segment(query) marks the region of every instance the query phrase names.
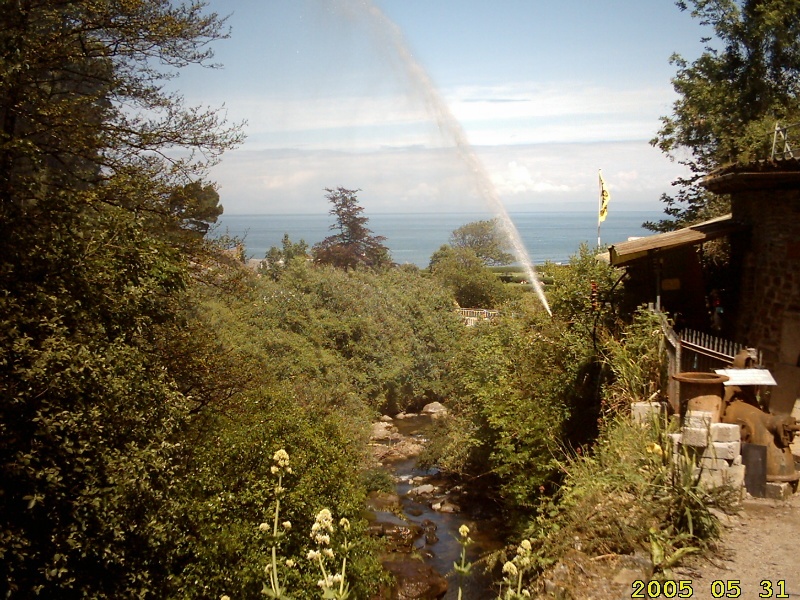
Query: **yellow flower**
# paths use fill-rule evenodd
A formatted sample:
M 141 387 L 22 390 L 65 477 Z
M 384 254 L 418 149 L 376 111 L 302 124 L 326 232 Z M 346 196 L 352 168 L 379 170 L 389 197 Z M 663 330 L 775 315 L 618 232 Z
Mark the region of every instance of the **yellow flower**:
M 462 538 L 466 538 L 469 534 L 470 532 L 469 527 L 463 524 L 459 527 L 459 534 Z

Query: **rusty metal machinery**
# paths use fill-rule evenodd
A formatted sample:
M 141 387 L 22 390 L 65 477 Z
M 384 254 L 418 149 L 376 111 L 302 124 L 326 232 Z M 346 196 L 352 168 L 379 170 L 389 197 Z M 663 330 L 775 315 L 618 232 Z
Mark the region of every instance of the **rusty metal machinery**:
M 712 373 L 684 372 L 672 376 L 681 383 L 680 413 L 682 418 L 687 410 L 711 412 L 713 421 L 740 425 L 741 441 L 766 447 L 766 481 L 771 482 L 796 482 L 800 480 L 800 472 L 796 471 L 790 446 L 796 432 L 800 431 L 800 425 L 793 416 L 772 414 L 761 405 L 757 396 L 755 385 L 730 385 L 735 382 L 725 375 Z M 737 376 L 757 373 L 750 355 L 744 351 L 735 358 L 733 366 Z M 733 374 L 731 370 L 724 371 Z
M 700 411 L 712 413 L 712 422 L 720 422 L 723 412 L 723 396 L 724 392 L 723 385 L 729 379 L 727 376 L 704 372 L 683 372 L 673 375 L 673 379 L 680 382 L 680 415 L 682 420 L 687 411 Z
M 794 459 L 790 448 L 795 432 L 800 431 L 800 427 L 794 417 L 787 415 L 773 415 L 737 396 L 738 386 L 732 386 L 727 389 L 726 400 L 721 422 L 739 424 L 741 433 L 741 442 L 766 446 L 766 477 L 768 482 L 795 482 L 800 480 L 800 474 L 795 470 Z
M 793 416 L 772 414 L 759 402 L 755 386 L 734 385 L 726 387 L 723 403 L 722 422 L 739 424 L 742 442 L 766 446 L 766 478 L 768 482 L 798 482 L 800 475 L 796 470 L 790 446 L 796 432 L 800 430 L 800 426 Z M 753 354 L 743 349 L 734 359 L 732 368 L 746 370 L 756 367 Z

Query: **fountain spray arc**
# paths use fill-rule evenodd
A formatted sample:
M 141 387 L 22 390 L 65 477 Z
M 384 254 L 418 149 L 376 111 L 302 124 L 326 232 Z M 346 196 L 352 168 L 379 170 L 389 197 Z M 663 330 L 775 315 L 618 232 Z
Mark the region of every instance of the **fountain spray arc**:
M 341 0 L 341 6 L 345 11 L 359 16 L 366 14 L 371 24 L 384 34 L 382 38 L 401 61 L 402 66 L 408 79 L 414 90 L 424 102 L 430 114 L 434 117 L 441 132 L 452 139 L 458 153 L 468 169 L 478 191 L 498 218 L 501 229 L 508 238 L 512 246 L 514 255 L 524 268 L 526 273 L 546 311 L 552 316 L 543 288 L 527 251 L 516 228 L 500 198 L 485 168 L 469 142 L 464 129 L 452 113 L 425 70 L 413 56 L 399 27 L 392 21 L 370 0 Z

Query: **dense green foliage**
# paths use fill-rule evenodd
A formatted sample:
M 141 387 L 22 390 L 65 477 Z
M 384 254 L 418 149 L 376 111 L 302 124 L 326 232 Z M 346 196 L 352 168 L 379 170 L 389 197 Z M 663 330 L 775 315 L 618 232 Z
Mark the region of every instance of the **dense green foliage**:
M 180 97 L 163 95 L 158 84 L 174 66 L 207 62 L 206 43 L 225 35 L 216 16 L 203 16 L 199 6 L 173 6 L 167 2 L 78 2 L 62 3 L 4 2 L 0 20 L 0 343 L 0 476 L 4 481 L 0 504 L 0 593 L 8 597 L 130 597 L 157 593 L 165 587 L 170 554 L 181 539 L 172 530 L 170 494 L 185 472 L 187 448 L 179 441 L 194 408 L 220 400 L 208 386 L 191 397 L 182 392 L 191 377 L 169 369 L 176 346 L 170 334 L 188 315 L 189 256 L 203 253 L 196 234 L 219 213 L 218 195 L 205 183 L 188 195 L 187 174 L 199 183 L 206 163 L 239 139 L 237 131 L 223 129 L 216 113 L 184 107 Z M 163 159 L 167 149 L 185 149 L 184 158 Z M 196 161 L 193 149 L 207 157 Z
M 444 245 L 431 256 L 429 269 L 434 278 L 450 290 L 459 306 L 466 308 L 497 308 L 514 296 L 512 289 L 507 286 L 490 270 L 486 267 L 483 260 L 470 248 L 455 247 Z
M 668 436 L 670 424 L 662 415 L 645 424 L 632 423 L 628 406 L 617 405 L 618 409 L 610 412 L 597 440 L 588 452 L 569 452 L 559 462 L 564 479 L 554 496 L 544 499 L 536 517 L 531 520 L 524 534 L 531 542 L 535 562 L 534 575 L 577 549 L 589 556 L 643 552 L 650 555 L 656 572 L 668 578 L 673 577 L 670 570 L 687 555 L 706 549 L 719 533 L 719 523 L 712 513 L 714 509 L 729 511 L 739 500 L 741 491 L 726 487 L 709 488 L 703 485 L 692 461 L 676 462 L 672 453 L 673 440 Z M 615 375 L 603 391 L 615 398 L 623 391 L 628 401 L 640 401 L 654 397 L 653 390 L 663 391 L 666 358 L 660 316 L 643 309 L 637 313 L 620 338 L 607 340 L 606 360 Z M 628 361 L 637 355 L 642 363 L 635 377 L 626 376 L 636 370 Z
M 222 413 L 206 414 L 193 463 L 192 483 L 184 490 L 187 515 L 202 515 L 181 521 L 192 541 L 176 561 L 173 593 L 180 597 L 208 597 L 224 593 L 238 597 L 256 597 L 262 580 L 267 538 L 255 529 L 275 505 L 269 460 L 277 448 L 286 448 L 292 457 L 293 475 L 287 478 L 288 495 L 282 500 L 282 517 L 293 523 L 280 552 L 298 564 L 287 573 L 294 597 L 311 597 L 317 578 L 307 560 L 308 533 L 314 513 L 325 507 L 352 520 L 356 537 L 363 528 L 359 521 L 370 465 L 365 452 L 367 426 L 380 410 L 392 412 L 449 396 L 447 364 L 465 329 L 453 312 L 451 297 L 417 269 L 395 269 L 379 272 L 314 266 L 303 260 L 293 260 L 276 282 L 270 277 L 247 278 L 238 285 L 218 278 L 216 286 L 204 288 L 203 313 L 219 344 L 218 356 L 238 368 L 247 384 Z M 350 570 L 356 597 L 367 597 L 366 588 L 378 578 L 371 542 L 360 540 Z M 217 277 L 230 279 L 236 275 L 222 268 Z
M 267 274 L 275 280 L 279 279 L 285 270 L 289 268 L 290 264 L 295 260 L 305 261 L 309 259 L 309 248 L 305 241 L 301 239 L 299 242 L 292 242 L 288 234 L 284 234 L 280 248 L 273 246 L 265 253 L 265 260 L 259 268 L 259 272 L 263 274 Z
M 591 445 L 561 451 L 555 461 L 561 476 L 554 493 L 540 496 L 537 509 L 527 513 L 519 530 L 521 538 L 516 548 L 508 546 L 487 558 L 491 565 L 502 564 L 499 598 L 540 597 L 543 588 L 555 588 L 557 597 L 585 597 L 619 573 L 619 564 L 604 566 L 605 559 L 627 556 L 650 555 L 655 580 L 676 578 L 673 569 L 687 556 L 710 548 L 719 532 L 719 524 L 714 512 L 735 510 L 742 490 L 725 487 L 707 488 L 692 458 L 673 456 L 669 421 L 656 413 L 648 423 L 631 422 L 629 407 L 608 413 L 597 438 Z M 642 372 L 665 362 L 661 316 L 650 311 L 642 310 L 637 312 L 619 339 L 608 338 L 603 345 L 617 347 L 604 358 L 615 376 L 621 373 L 618 357 L 642 353 L 646 364 Z M 604 392 L 614 386 L 614 396 L 624 389 L 629 398 L 637 399 L 638 383 L 627 389 L 632 380 L 620 381 L 612 378 L 610 387 L 604 384 Z
M 529 311 L 523 319 L 524 306 L 516 306 L 514 315 L 492 323 L 471 328 L 471 334 L 454 360 L 452 372 L 458 386 L 451 405 L 456 415 L 431 451 L 443 470 L 465 476 L 489 476 L 498 483 L 496 499 L 508 506 L 532 507 L 541 486 L 550 482 L 554 469 L 553 459 L 565 435 L 564 429 L 572 408 L 574 395 L 579 395 L 579 375 L 589 358 L 586 345 L 571 335 L 568 329 L 539 310 Z
M 671 59 L 678 69 L 672 83 L 680 98 L 673 104 L 673 114 L 662 118 L 662 126 L 652 143 L 672 158 L 682 156 L 681 150 L 689 150 L 690 156 L 679 161 L 690 168 L 690 176 L 677 180 L 680 190 L 675 197 L 664 195 L 665 213 L 672 219 L 648 224 L 653 229 L 662 231 L 678 228 L 728 212 L 726 199 L 715 197 L 697 185 L 698 179 L 716 168 L 731 163 L 768 158 L 775 124 L 786 125 L 796 123 L 800 117 L 800 3 L 796 0 L 691 0 L 677 2 L 682 11 L 691 9 L 691 15 L 712 28 L 715 37 L 707 39 L 704 52 L 692 63 L 677 55 Z
M 449 244 L 454 248 L 467 248 L 473 250 L 478 257 L 488 266 L 509 264 L 514 261 L 514 256 L 508 252 L 510 245 L 508 238 L 501 229 L 497 219 L 491 219 L 468 223 L 458 228 L 452 232 Z
M 446 471 L 487 483 L 503 507 L 526 511 L 535 506 L 541 493 L 549 489 L 557 479 L 556 457 L 564 445 L 581 444 L 592 439 L 600 413 L 601 351 L 595 336 L 605 334 L 604 322 L 614 322 L 611 299 L 615 274 L 608 265 L 600 262 L 584 248 L 568 268 L 545 267 L 553 281 L 548 292 L 553 308 L 553 317 L 548 316 L 532 294 L 526 294 L 503 306 L 501 317 L 472 328 L 452 362 L 451 373 L 456 388 L 451 403 L 453 417 L 435 436 L 425 459 Z M 591 279 L 596 280 L 605 300 L 605 306 L 592 310 L 589 297 Z

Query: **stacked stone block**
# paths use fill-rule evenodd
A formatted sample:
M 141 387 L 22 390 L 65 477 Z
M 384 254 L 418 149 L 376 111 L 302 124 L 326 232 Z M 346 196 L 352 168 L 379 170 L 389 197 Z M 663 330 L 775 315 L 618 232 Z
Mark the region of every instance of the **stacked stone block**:
M 633 422 L 642 425 L 647 425 L 653 422 L 653 419 L 661 417 L 664 411 L 664 405 L 659 402 L 637 402 L 631 404 L 631 415 Z
M 691 465 L 695 476 L 699 474 L 701 483 L 708 488 L 719 487 L 727 484 L 736 489 L 744 489 L 745 466 L 741 462 L 740 425 L 714 422 L 714 413 L 702 411 L 687 411 L 680 433 L 671 434 L 673 459 L 677 466 Z

